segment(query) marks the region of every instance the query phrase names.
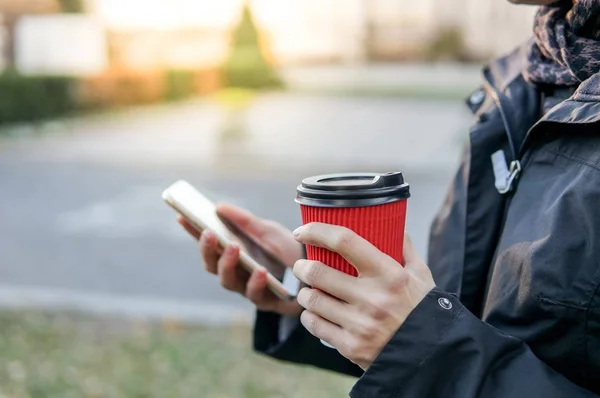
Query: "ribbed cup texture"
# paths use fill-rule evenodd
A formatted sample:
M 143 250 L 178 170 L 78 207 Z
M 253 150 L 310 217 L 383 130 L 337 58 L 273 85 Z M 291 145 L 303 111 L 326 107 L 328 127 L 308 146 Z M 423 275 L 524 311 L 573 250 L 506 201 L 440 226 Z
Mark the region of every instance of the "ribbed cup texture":
M 315 207 L 301 205 L 302 220 L 304 224 L 315 222 L 344 226 L 352 230 L 370 242 L 380 250 L 402 264 L 403 260 L 402 254 L 405 226 L 407 200 L 402 200 L 382 205 L 351 208 L 337 208 Z M 350 275 L 357 276 L 357 270 L 338 254 L 325 249 L 307 245 L 307 256 L 309 260 L 318 261 Z

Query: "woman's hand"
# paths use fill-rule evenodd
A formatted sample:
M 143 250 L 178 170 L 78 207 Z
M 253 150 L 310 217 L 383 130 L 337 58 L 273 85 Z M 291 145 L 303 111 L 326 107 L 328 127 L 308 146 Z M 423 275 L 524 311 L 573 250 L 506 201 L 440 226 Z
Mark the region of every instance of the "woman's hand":
M 299 315 L 302 309 L 296 301 L 291 302 L 280 299 L 267 288 L 267 271 L 263 269 L 255 271 L 251 275 L 239 266 L 239 247 L 233 243 L 223 250 L 219 248 L 217 240 L 213 233 L 206 231 L 201 234 L 181 217 L 177 220 L 199 243 L 202 258 L 207 271 L 218 276 L 221 284 L 225 289 L 239 293 L 249 299 L 259 310 L 276 312 L 283 315 Z M 283 262 L 290 267 L 303 256 L 302 245 L 295 240 L 291 232 L 276 222 L 261 219 L 242 209 L 226 204 L 218 206 L 217 213 L 235 225 Z
M 404 240 L 404 267 L 352 231 L 346 228 L 318 223 L 311 223 L 294 231 L 295 238 L 302 243 L 325 248 L 338 253 L 357 269 L 359 276 L 353 277 L 318 262 L 299 260 L 294 267 L 294 274 L 305 283 L 318 289 L 303 288 L 297 298 L 300 305 L 306 309 L 301 316 L 301 321 L 310 333 L 337 348 L 341 354 L 365 370 L 369 367 L 406 319 L 435 285 L 430 270 L 419 257 L 408 236 Z

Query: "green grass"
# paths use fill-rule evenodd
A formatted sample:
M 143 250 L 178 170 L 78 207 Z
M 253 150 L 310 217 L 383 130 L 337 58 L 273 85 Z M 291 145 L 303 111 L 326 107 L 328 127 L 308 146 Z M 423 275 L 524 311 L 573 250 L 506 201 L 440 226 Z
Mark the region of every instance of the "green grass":
M 194 398 L 342 397 L 346 396 L 354 380 L 327 372 L 282 363 L 257 355 L 250 350 L 250 332 L 247 326 L 225 328 L 187 327 L 176 322 L 153 323 L 131 322 L 115 319 L 86 317 L 72 314 L 44 314 L 32 312 L 0 312 L 0 397 L 65 398 L 133 397 Z

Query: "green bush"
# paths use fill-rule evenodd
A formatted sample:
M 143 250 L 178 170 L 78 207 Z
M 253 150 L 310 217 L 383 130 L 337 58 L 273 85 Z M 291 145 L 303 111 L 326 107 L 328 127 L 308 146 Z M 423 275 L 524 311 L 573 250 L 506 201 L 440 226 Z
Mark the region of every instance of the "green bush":
M 186 70 L 170 70 L 165 73 L 165 100 L 177 100 L 186 98 L 194 94 L 195 90 L 195 76 L 194 72 Z
M 23 76 L 14 71 L 7 71 L 0 75 L 0 124 L 16 122 L 28 122 L 63 116 L 76 109 L 75 99 L 73 95 L 73 79 L 66 77 L 55 77 L 43 76 L 35 77 Z

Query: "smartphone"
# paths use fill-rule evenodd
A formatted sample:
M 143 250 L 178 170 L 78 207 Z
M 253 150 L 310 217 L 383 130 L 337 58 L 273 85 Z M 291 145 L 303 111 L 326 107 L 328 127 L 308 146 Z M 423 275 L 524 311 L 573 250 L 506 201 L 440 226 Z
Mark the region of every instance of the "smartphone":
M 181 180 L 174 183 L 163 192 L 162 196 L 165 202 L 188 221 L 188 223 L 200 232 L 207 230 L 211 231 L 217 238 L 220 249 L 223 250 L 229 243 L 234 242 L 240 246 L 240 258 L 239 262 L 243 269 L 250 273 L 262 266 L 268 271 L 267 278 L 267 287 L 280 298 L 286 300 L 293 300 L 297 294 L 290 291 L 282 282 L 287 267 L 282 261 L 278 259 L 249 236 L 244 233 L 231 222 L 219 216 L 216 210 L 216 205 L 187 182 Z

